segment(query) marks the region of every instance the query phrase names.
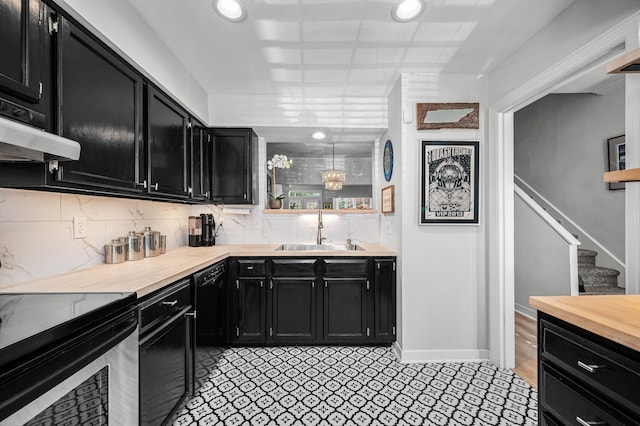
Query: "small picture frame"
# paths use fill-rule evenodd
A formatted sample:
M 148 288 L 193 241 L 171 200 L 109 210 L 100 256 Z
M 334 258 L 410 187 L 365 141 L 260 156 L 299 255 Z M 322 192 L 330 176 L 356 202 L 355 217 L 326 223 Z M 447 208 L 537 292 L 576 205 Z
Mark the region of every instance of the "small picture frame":
M 395 197 L 395 193 L 394 184 L 386 187 L 381 190 L 381 212 L 384 214 L 393 213 L 394 211 Z
M 608 171 L 617 171 L 626 169 L 626 154 L 625 135 L 622 135 L 607 139 L 608 159 Z M 612 190 L 625 189 L 625 182 L 613 182 L 608 184 L 608 189 Z
M 323 202 L 323 209 L 333 209 L 333 207 L 332 202 Z

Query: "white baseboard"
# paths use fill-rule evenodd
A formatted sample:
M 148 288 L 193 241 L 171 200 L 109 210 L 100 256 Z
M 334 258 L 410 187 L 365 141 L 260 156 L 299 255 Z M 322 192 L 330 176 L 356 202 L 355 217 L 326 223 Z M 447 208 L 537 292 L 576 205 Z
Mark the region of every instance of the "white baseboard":
M 400 363 L 406 364 L 411 363 L 447 362 L 484 362 L 489 360 L 489 350 L 478 350 L 474 349 L 464 350 L 404 350 L 396 343 L 391 347 Z
M 529 307 L 515 303 L 514 306 L 515 311 L 535 321 L 537 320 L 537 310 L 529 308 Z

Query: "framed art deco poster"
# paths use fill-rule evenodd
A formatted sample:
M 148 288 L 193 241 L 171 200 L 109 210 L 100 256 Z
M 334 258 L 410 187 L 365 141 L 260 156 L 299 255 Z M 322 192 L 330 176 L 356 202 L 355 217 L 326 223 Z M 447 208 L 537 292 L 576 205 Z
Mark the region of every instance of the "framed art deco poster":
M 421 183 L 420 224 L 456 223 L 465 224 L 478 224 L 478 184 L 479 142 L 475 141 L 468 142 L 456 141 L 421 141 L 421 162 L 422 166 Z

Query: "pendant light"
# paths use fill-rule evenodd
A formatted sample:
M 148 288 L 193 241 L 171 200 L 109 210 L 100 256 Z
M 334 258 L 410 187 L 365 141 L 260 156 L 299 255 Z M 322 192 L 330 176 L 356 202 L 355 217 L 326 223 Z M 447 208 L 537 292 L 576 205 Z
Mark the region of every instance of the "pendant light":
M 335 144 L 332 144 L 332 170 L 326 170 L 322 172 L 322 180 L 325 185 L 325 189 L 330 190 L 341 190 L 342 186 L 346 179 L 346 174 L 344 170 L 335 170 Z

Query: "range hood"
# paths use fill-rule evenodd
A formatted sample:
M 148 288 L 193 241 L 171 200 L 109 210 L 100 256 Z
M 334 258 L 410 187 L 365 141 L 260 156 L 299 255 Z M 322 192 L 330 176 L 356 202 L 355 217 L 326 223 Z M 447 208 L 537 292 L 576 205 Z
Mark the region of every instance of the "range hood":
M 0 118 L 0 162 L 32 161 L 39 162 L 44 162 L 54 160 L 78 160 L 80 155 L 80 146 L 78 142 L 49 133 L 42 130 L 1 117 Z

